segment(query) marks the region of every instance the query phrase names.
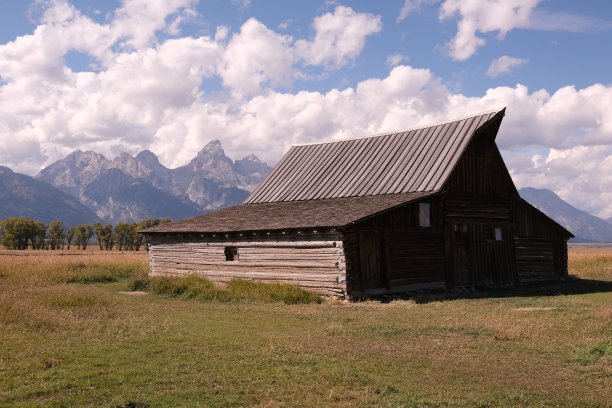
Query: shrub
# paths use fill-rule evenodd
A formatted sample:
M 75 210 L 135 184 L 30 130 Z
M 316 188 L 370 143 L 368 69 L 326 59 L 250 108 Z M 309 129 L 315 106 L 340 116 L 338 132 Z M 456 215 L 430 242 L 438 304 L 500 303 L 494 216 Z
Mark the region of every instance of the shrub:
M 133 279 L 128 286 L 130 291 L 146 291 L 160 295 L 205 301 L 232 302 L 283 302 L 287 304 L 321 303 L 321 297 L 295 286 L 282 284 L 269 284 L 240 280 L 232 280 L 223 288 L 215 285 L 208 279 L 196 276 L 182 277 L 170 277 L 162 276 Z

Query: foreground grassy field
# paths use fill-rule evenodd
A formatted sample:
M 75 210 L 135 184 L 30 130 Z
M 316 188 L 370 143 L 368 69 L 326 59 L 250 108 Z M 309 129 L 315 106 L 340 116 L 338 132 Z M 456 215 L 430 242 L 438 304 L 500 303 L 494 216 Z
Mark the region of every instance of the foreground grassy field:
M 570 270 L 577 278 L 567 283 L 493 292 L 463 297 L 433 296 L 382 303 L 374 301 L 350 304 L 338 301 L 291 305 L 248 298 L 202 301 L 125 291 L 147 273 L 145 254 L 68 254 L 0 252 L 0 406 L 98 406 L 123 407 L 186 406 L 347 406 L 612 406 L 612 249 L 571 249 Z

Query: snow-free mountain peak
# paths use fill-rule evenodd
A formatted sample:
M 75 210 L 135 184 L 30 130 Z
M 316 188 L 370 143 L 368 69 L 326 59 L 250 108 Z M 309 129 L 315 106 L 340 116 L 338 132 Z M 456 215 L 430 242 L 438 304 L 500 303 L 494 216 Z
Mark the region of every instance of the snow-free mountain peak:
M 45 182 L 20 173 L 16 173 L 7 167 L 0 166 L 0 220 L 11 217 L 29 217 L 48 224 L 52 219 L 61 219 L 66 225 L 76 225 L 80 223 L 91 223 L 99 221 L 96 215 L 89 209 L 73 197 Z
M 250 190 L 270 172 L 271 168 L 254 156 L 234 162 L 226 156 L 220 141 L 213 140 L 202 148 L 193 160 L 185 165 L 175 169 L 170 169 L 161 164 L 157 156 L 149 150 L 143 150 L 134 157 L 128 153 L 122 153 L 110 161 L 102 155 L 94 152 L 75 151 L 40 171 L 36 178 L 46 181 L 76 198 L 82 203 L 95 211 L 98 216 L 111 222 L 136 220 L 150 216 L 160 217 L 162 213 L 167 212 L 166 217 L 175 219 L 226 206 L 241 203 L 248 195 Z

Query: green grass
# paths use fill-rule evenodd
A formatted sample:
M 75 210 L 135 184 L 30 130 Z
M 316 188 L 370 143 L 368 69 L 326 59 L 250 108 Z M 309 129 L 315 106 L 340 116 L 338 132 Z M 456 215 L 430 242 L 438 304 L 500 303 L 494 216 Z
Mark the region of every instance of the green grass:
M 73 264 L 69 264 L 68 268 L 71 274 L 65 281 L 67 283 L 79 283 L 83 284 L 106 283 L 116 282 L 127 278 L 137 273 L 139 269 L 139 265 L 131 264 L 114 264 L 110 263 L 92 264 L 87 264 L 83 262 Z
M 32 407 L 86 406 L 127 407 L 208 406 L 310 407 L 315 406 L 354 407 L 504 407 L 609 406 L 612 399 L 612 294 L 610 284 L 612 274 L 586 268 L 576 273 L 578 279 L 564 285 L 542 286 L 533 291 L 495 291 L 486 296 L 442 297 L 349 303 L 325 299 L 322 303 L 285 304 L 286 290 L 235 280 L 222 289 L 201 278 L 178 281 L 146 278 L 146 257 L 132 255 L 74 260 L 68 256 L 45 260 L 27 256 L 0 259 L 0 406 Z M 207 297 L 216 290 L 225 293 L 231 300 Z M 591 263 L 610 271 L 611 261 Z M 114 276 L 112 281 L 84 278 L 94 276 Z M 127 292 L 130 287 L 147 293 Z
M 215 285 L 207 279 L 196 276 L 190 276 L 185 278 L 160 276 L 134 279 L 129 285 L 130 291 L 147 291 L 159 295 L 204 301 L 237 302 L 282 302 L 286 304 L 321 303 L 322 297 L 294 286 L 282 284 L 267 284 L 241 280 L 232 280 L 224 286 Z

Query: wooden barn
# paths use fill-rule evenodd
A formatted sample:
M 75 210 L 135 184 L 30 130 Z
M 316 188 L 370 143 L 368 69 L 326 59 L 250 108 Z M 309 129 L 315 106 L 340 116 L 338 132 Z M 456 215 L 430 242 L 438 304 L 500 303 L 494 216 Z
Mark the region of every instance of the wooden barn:
M 264 181 L 256 188 L 243 204 L 145 230 L 150 237 L 150 275 L 201 275 L 218 282 L 241 279 L 294 284 L 322 294 L 356 297 L 431 288 L 450 289 L 510 285 L 522 282 L 563 278 L 567 276 L 567 240 L 574 235 L 520 198 L 495 142 L 505 109 L 429 127 L 363 138 L 293 146 Z

